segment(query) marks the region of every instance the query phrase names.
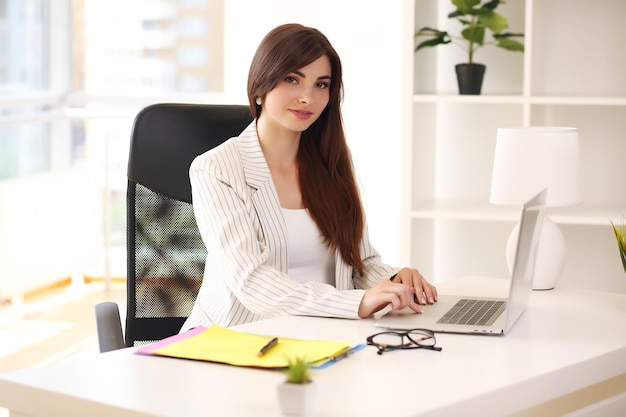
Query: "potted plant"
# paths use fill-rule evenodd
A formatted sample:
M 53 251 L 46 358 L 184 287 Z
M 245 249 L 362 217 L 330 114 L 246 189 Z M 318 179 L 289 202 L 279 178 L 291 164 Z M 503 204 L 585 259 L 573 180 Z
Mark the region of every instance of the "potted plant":
M 286 380 L 278 386 L 278 397 L 280 408 L 284 415 L 291 416 L 305 416 L 309 414 L 313 406 L 314 386 L 311 377 L 310 365 L 308 361 L 303 358 L 297 357 L 289 360 L 288 366 L 285 371 L 286 376 Z
M 626 271 L 626 218 L 622 213 L 621 225 L 617 226 L 611 221 L 611 224 L 615 233 L 620 254 L 625 273 Z
M 521 33 L 514 33 L 502 32 L 509 26 L 506 18 L 495 12 L 496 7 L 505 1 L 493 0 L 480 4 L 481 0 L 450 0 L 457 9 L 448 14 L 448 18 L 457 20 L 463 28 L 459 36 L 443 31 L 429 27 L 423 27 L 415 33 L 415 38 L 428 38 L 415 46 L 415 52 L 427 47 L 432 47 L 452 43 L 459 45 L 466 50 L 468 59 L 466 63 L 460 63 L 455 66 L 460 94 L 480 94 L 486 66 L 482 64 L 474 62 L 474 56 L 477 50 L 487 45 L 495 45 L 506 50 L 524 52 L 524 44 L 512 38 L 525 36 Z M 491 32 L 492 39 L 486 39 L 486 32 Z

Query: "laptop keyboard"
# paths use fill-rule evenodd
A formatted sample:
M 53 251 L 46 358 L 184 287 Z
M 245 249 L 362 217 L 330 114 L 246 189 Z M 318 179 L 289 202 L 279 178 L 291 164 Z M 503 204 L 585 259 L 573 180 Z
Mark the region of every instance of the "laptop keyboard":
M 461 299 L 460 299 L 443 317 L 439 319 L 437 323 L 448 324 L 490 326 L 504 310 L 507 302 L 500 300 Z

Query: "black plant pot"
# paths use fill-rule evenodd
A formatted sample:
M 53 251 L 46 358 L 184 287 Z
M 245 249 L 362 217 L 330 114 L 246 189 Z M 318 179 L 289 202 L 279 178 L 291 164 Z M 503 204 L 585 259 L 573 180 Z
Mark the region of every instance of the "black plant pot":
M 460 95 L 480 95 L 484 74 L 486 69 L 485 65 L 476 63 L 466 63 L 462 64 L 458 64 L 455 66 Z

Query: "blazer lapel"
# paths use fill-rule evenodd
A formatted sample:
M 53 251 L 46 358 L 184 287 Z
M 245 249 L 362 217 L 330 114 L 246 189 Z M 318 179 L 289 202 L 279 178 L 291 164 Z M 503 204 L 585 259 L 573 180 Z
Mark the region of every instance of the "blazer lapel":
M 257 214 L 265 241 L 266 246 L 272 248 L 273 265 L 287 274 L 287 232 L 278 197 L 269 169 L 261 148 L 256 131 L 256 125 L 253 121 L 239 136 L 238 142 L 246 183 L 250 189 L 251 200 Z
M 280 269 L 283 273 L 287 273 L 287 230 L 277 193 L 257 136 L 255 122 L 252 122 L 242 133 L 238 139 L 239 146 L 246 182 L 250 190 L 251 197 L 265 238 L 265 244 L 273 249 L 274 266 Z M 335 251 L 335 285 L 337 289 L 342 290 L 354 289 L 354 284 L 352 278 L 352 268 L 344 262 L 338 251 Z

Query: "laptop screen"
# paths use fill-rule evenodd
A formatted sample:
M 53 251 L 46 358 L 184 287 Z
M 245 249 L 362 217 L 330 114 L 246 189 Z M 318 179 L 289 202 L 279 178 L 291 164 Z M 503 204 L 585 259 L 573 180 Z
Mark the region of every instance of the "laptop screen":
M 547 190 L 545 189 L 523 205 L 519 228 L 519 232 L 516 251 L 515 261 L 512 272 L 511 286 L 509 305 L 507 309 L 507 314 L 505 328 L 508 331 L 523 312 L 528 304 L 532 290 L 532 286 L 538 248 L 541 235 L 541 230 L 545 212 L 545 202 Z

